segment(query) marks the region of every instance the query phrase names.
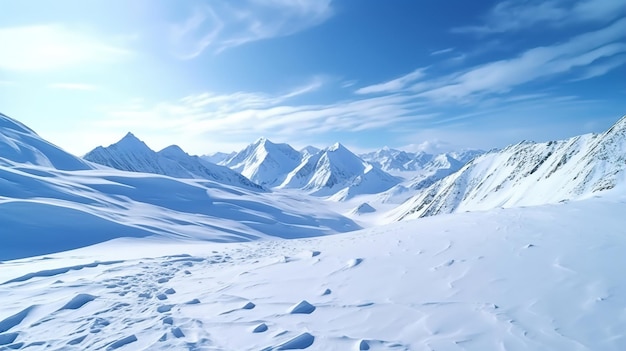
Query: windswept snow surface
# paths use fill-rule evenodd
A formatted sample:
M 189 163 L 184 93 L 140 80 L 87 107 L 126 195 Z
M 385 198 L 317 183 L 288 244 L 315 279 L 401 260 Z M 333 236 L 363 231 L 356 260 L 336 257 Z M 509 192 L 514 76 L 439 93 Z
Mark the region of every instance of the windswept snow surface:
M 119 237 L 135 237 L 154 236 L 186 240 L 205 240 L 222 242 L 245 241 L 277 235 L 286 238 L 315 236 L 360 229 L 353 221 L 297 196 L 282 194 L 259 193 L 204 180 L 182 180 L 158 175 L 107 170 L 72 172 L 39 167 L 0 167 L 0 222 L 2 226 L 3 240 L 0 250 L 0 260 L 11 259 L 67 250 L 97 243 Z
M 78 250 L 0 264 L 0 349 L 37 350 L 273 350 L 294 349 L 317 350 L 509 350 L 588 350 L 621 351 L 626 349 L 626 281 L 622 276 L 626 261 L 626 232 L 622 215 L 626 212 L 625 197 L 592 198 L 571 203 L 427 217 L 352 233 L 315 238 L 237 243 L 166 243 L 143 239 L 120 239 Z

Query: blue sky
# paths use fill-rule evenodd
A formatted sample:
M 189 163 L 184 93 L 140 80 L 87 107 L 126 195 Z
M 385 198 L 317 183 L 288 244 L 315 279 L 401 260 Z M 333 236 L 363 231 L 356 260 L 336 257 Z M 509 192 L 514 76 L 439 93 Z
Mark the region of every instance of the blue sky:
M 130 130 L 155 150 L 176 143 L 192 154 L 237 150 L 261 136 L 300 147 L 310 144 L 321 147 L 340 141 L 358 152 L 388 146 L 411 150 L 446 151 L 451 149 L 500 147 L 523 140 L 545 141 L 590 132 L 601 132 L 626 113 L 626 7 L 621 0 L 551 0 L 537 1 L 397 0 L 392 2 L 373 0 L 212 0 L 198 1 L 116 0 L 68 1 L 3 0 L 0 10 L 0 111 L 29 125 L 42 136 L 76 154 L 83 154 L 98 145 L 110 145 Z

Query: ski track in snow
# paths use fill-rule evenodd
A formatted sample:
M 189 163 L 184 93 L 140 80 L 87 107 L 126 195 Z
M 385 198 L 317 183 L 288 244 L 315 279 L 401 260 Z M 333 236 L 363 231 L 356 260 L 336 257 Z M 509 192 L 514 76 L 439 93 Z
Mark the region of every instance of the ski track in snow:
M 98 245 L 88 249 L 110 259 L 99 264 L 57 266 L 76 258 L 80 250 L 46 258 L 4 262 L 4 270 L 45 262 L 51 269 L 8 277 L 0 287 L 0 350 L 290 350 L 623 350 L 626 346 L 626 284 L 619 278 L 625 263 L 626 236 L 618 215 L 626 208 L 623 202 L 593 200 L 571 204 L 436 217 L 332 237 L 226 244 L 170 245 L 171 256 L 150 256 L 151 248 L 145 247 L 147 258 L 114 259 L 115 243 Z M 573 209 L 578 214 L 575 218 L 565 216 Z

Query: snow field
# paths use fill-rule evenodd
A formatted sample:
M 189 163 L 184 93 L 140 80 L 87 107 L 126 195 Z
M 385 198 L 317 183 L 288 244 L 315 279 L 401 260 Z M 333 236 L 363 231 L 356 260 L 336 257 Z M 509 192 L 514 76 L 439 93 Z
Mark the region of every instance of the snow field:
M 0 283 L 0 336 L 1 348 L 37 350 L 163 350 L 180 349 L 203 350 L 491 350 L 623 350 L 625 346 L 626 282 L 619 278 L 625 265 L 626 234 L 620 215 L 626 208 L 624 198 L 604 198 L 554 205 L 438 216 L 345 234 L 315 238 L 220 244 L 149 243 L 142 239 L 115 241 L 64 253 L 4 263 Z M 30 271 L 37 266 L 49 268 L 46 272 Z M 108 264 L 93 264 L 94 259 Z

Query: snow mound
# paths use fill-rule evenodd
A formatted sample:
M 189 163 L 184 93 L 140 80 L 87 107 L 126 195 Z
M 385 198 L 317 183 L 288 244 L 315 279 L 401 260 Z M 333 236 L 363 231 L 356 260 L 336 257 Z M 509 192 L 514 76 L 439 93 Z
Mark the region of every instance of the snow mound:
M 83 306 L 89 302 L 90 302 L 96 299 L 98 297 L 88 294 L 78 294 L 62 307 L 61 310 L 69 309 L 74 310 L 81 308 Z
M 351 211 L 350 213 L 356 215 L 366 214 L 376 212 L 376 209 L 369 204 L 367 203 L 363 203 Z
M 288 313 L 293 314 L 309 314 L 315 311 L 316 307 L 312 305 L 308 302 L 305 299 L 297 304 L 288 309 Z

